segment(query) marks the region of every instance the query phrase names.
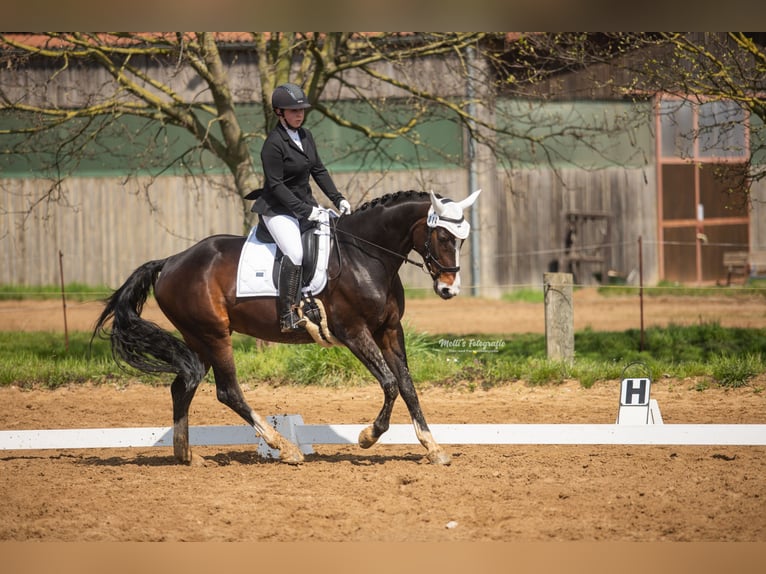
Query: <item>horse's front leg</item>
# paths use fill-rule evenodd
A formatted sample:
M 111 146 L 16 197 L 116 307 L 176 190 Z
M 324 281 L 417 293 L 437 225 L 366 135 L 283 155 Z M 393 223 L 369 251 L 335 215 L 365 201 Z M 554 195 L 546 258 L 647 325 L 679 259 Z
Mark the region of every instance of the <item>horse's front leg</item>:
M 390 425 L 390 419 L 394 404 L 398 394 L 398 387 L 395 376 L 388 366 L 377 344 L 369 332 L 365 330 L 360 334 L 350 338 L 345 343 L 349 350 L 359 359 L 378 381 L 384 393 L 384 403 L 373 424 L 362 430 L 357 441 L 361 447 L 366 449 L 371 447 L 377 442 L 381 435 L 387 431 Z
M 419 441 L 427 450 L 427 456 L 429 461 L 434 464 L 449 465 L 451 461 L 451 457 L 435 440 L 428 426 L 421 408 L 418 396 L 408 368 L 403 330 L 400 323 L 395 326 L 386 330 L 380 338 L 379 342 L 382 353 L 387 364 L 394 373 L 398 384 L 398 389 L 408 409 Z
M 397 395 L 401 392 L 410 413 L 418 439 L 427 451 L 427 458 L 431 463 L 447 465 L 451 462 L 449 455 L 436 443 L 429 429 L 419 404 L 418 398 L 406 364 L 403 335 L 399 325 L 399 336 L 396 329 L 388 330 L 378 342 L 368 334 L 354 338 L 353 342 L 347 344 L 348 348 L 362 361 L 379 382 L 384 392 L 384 404 L 374 423 L 362 430 L 359 436 L 359 443 L 362 448 L 368 448 L 375 444 L 383 433 L 389 428 L 392 409 Z

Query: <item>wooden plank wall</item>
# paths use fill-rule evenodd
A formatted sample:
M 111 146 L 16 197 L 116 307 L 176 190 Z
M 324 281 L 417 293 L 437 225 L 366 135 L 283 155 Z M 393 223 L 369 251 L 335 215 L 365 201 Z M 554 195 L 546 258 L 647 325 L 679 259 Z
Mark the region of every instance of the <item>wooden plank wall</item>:
M 0 220 L 0 242 L 3 264 L 0 268 L 0 284 L 53 285 L 59 282 L 59 250 L 63 253 L 65 281 L 117 287 L 133 269 L 147 260 L 160 258 L 182 250 L 204 236 L 219 233 L 243 233 L 241 202 L 222 191 L 212 180 L 197 185 L 183 178 L 167 177 L 154 182 L 148 191 L 141 189 L 147 182 L 137 182 L 132 186 L 126 186 L 122 180 L 109 178 L 79 178 L 67 180 L 63 187 L 61 202 L 42 202 L 27 216 L 29 205 L 45 191 L 39 180 L 30 179 L 4 180 L 2 193 L 7 211 Z
M 173 176 L 155 180 L 146 192 L 146 182 L 103 178 L 75 178 L 64 183 L 64 203 L 41 203 L 29 218 L 25 215 L 30 203 L 40 196 L 42 183 L 33 179 L 0 181 L 3 207 L 0 217 L 0 284 L 53 285 L 58 283 L 58 251 L 64 252 L 65 281 L 117 287 L 138 264 L 183 250 L 205 236 L 221 233 L 243 234 L 248 206 L 232 193 L 226 179 L 193 181 Z M 563 254 L 567 211 L 605 211 L 612 215 L 608 240 L 607 267 L 625 276 L 638 269 L 638 236 L 644 237 L 644 282 L 648 285 L 658 281 L 657 209 L 654 168 L 631 170 L 620 169 L 592 171 L 563 170 L 556 174 L 547 170 L 520 170 L 511 177 L 498 173 L 489 181 L 482 181 L 483 192 L 479 199 L 482 278 L 479 295 L 494 297 L 517 288 L 542 286 L 542 277 Z M 467 196 L 467 175 L 462 169 L 426 172 L 395 172 L 387 174 L 339 174 L 334 179 L 354 205 L 386 193 L 409 189 L 430 190 L 458 199 Z M 766 250 L 766 219 L 763 215 L 766 184 L 756 185 L 750 232 L 751 250 Z M 405 265 L 400 272 L 405 285 L 430 290 L 430 278 L 417 267 Z M 472 285 L 470 243 L 466 241 L 462 253 L 464 293 Z M 585 285 L 596 282 L 591 275 L 580 278 Z
M 766 250 L 766 180 L 762 180 L 754 183 L 751 189 L 751 210 L 749 235 L 750 247 L 750 251 L 762 251 Z
M 578 240 L 586 246 L 604 243 L 605 267 L 625 277 L 638 268 L 638 237 L 642 235 L 644 244 L 644 280 L 651 283 L 657 281 L 657 219 L 655 174 L 653 168 L 631 170 L 621 169 L 590 171 L 570 169 L 555 173 L 549 170 L 529 170 L 519 171 L 504 180 L 504 186 L 509 190 L 506 209 L 497 211 L 498 244 L 497 251 L 498 282 L 506 291 L 515 286 L 537 286 L 541 284 L 543 274 L 562 262 L 565 254 L 565 241 L 568 228 L 567 212 L 610 213 L 608 233 L 602 234 L 601 224 L 592 224 Z M 595 284 L 597 279 L 591 274 L 596 269 L 589 269 L 576 279 L 581 284 Z
M 164 257 L 183 250 L 202 238 L 216 234 L 245 234 L 253 218 L 249 211 L 251 201 L 244 202 L 235 194 L 227 178 L 196 180 L 180 177 L 164 177 L 153 181 L 148 188 L 149 180 L 130 180 L 130 184 L 115 178 L 70 178 L 62 186 L 62 199 L 58 201 L 43 201 L 28 214 L 30 206 L 46 193 L 47 183 L 33 179 L 1 180 L 0 186 L 3 202 L 0 222 L 0 284 L 37 285 L 56 285 L 59 281 L 59 250 L 64 254 L 65 281 L 118 287 L 130 272 L 145 261 Z M 339 175 L 334 178 L 354 206 L 381 194 L 405 190 L 432 190 L 446 196 L 459 198 L 468 195 L 455 184 L 465 178 L 461 172 L 444 170 L 430 173 L 394 172 L 389 174 Z M 424 273 L 413 267 L 403 271 L 415 285 Z M 323 200 L 321 192 L 316 188 L 317 199 Z

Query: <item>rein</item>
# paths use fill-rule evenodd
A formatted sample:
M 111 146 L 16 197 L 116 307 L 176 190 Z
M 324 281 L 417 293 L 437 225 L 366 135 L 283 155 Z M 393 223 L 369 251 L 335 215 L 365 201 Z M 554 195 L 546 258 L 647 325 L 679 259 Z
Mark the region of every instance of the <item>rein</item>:
M 351 238 L 383 251 L 417 267 L 430 274 L 433 279 L 441 273 L 447 272 L 452 273 L 458 273 L 460 266 L 450 267 L 443 266 L 431 253 L 431 249 L 430 232 L 424 246 L 426 253 L 423 262 L 418 262 L 406 256 L 344 230 L 338 229 L 337 224 L 337 219 L 334 223 L 329 224 L 334 233 L 341 233 Z M 335 242 L 340 262 L 340 249 L 339 242 Z M 438 272 L 432 271 L 435 266 Z

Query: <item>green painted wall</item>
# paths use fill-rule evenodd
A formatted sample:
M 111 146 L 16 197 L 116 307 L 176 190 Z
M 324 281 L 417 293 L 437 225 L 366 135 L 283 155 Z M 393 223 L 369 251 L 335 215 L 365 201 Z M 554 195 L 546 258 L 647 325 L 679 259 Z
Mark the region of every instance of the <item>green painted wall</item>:
M 21 135 L 0 135 L 0 177 L 57 177 L 61 175 L 92 176 L 118 176 L 132 173 L 157 175 L 193 172 L 222 173 L 226 171 L 225 166 L 209 152 L 201 150 L 192 136 L 182 129 L 135 117 L 125 116 L 114 121 L 111 117 L 73 120 L 66 124 L 37 134 Z M 414 167 L 438 169 L 450 165 L 459 165 L 462 160 L 462 138 L 460 125 L 442 116 L 424 117 L 414 131 L 396 139 L 374 140 L 355 130 L 340 126 L 315 112 L 308 115 L 307 123 L 319 145 L 323 161 L 335 172 L 410 169 Z M 368 108 L 347 102 L 333 104 L 339 113 L 380 130 L 387 128 Z M 262 111 L 258 105 L 239 106 L 238 113 L 243 130 L 253 133 L 263 133 Z M 0 130 L 34 126 L 33 115 L 0 115 Z M 394 109 L 394 120 L 404 120 L 414 112 L 409 108 Z M 259 169 L 258 155 L 263 140 L 252 138 L 251 147 Z M 207 124 L 212 118 L 200 114 L 201 121 Z M 212 131 L 218 135 L 218 127 L 212 122 Z
M 507 117 L 506 125 L 515 136 L 501 136 L 498 143 L 510 165 L 517 169 L 551 164 L 561 168 L 574 167 L 589 169 L 600 169 L 612 167 L 636 168 L 654 162 L 654 139 L 651 127 L 652 110 L 650 101 L 641 103 L 602 101 L 552 102 L 542 104 L 533 100 L 504 100 L 497 103 L 498 122 Z
M 199 149 L 191 136 L 179 128 L 160 125 L 156 122 L 125 116 L 112 123 L 110 118 L 82 119 L 37 135 L 19 136 L 0 135 L 0 177 L 121 176 L 130 173 L 158 175 L 194 172 L 223 173 L 227 170 L 212 154 Z M 504 123 L 512 135 L 499 136 L 498 146 L 505 161 L 516 170 L 547 165 L 596 169 L 615 167 L 641 167 L 654 161 L 654 141 L 650 123 L 652 104 L 623 102 L 564 102 L 544 103 L 522 100 L 499 100 L 497 104 L 497 122 Z M 423 169 L 440 169 L 463 166 L 463 131 L 459 123 L 444 115 L 434 115 L 432 111 L 412 132 L 396 139 L 374 140 L 355 130 L 340 126 L 316 113 L 310 113 L 307 122 L 319 144 L 323 160 L 334 172 Z M 332 105 L 342 115 L 382 130 L 387 127 L 371 108 L 357 102 L 338 102 Z M 262 114 L 258 105 L 242 105 L 238 110 L 243 128 L 249 132 L 262 133 Z M 9 116 L 0 116 L 0 129 L 34 124 L 32 116 Z M 416 112 L 411 106 L 400 104 L 397 110 L 389 105 L 395 117 L 391 124 L 396 125 Z M 251 146 L 257 168 L 261 140 L 253 138 Z M 73 161 L 69 152 L 75 149 L 79 158 Z M 206 124 L 212 118 L 201 116 Z M 219 128 L 212 122 L 214 132 Z
M 760 166 L 766 166 L 766 125 L 763 120 L 757 116 L 751 115 L 750 120 L 750 148 L 752 152 L 752 164 Z

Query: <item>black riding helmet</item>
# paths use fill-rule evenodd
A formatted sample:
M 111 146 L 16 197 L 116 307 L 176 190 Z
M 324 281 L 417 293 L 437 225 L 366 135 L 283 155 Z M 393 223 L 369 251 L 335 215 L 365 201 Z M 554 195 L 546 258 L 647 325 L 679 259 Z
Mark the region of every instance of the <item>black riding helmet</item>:
M 301 88 L 295 84 L 290 83 L 286 83 L 276 87 L 272 94 L 272 105 L 273 109 L 304 109 L 312 107 L 308 102 L 305 94 Z

